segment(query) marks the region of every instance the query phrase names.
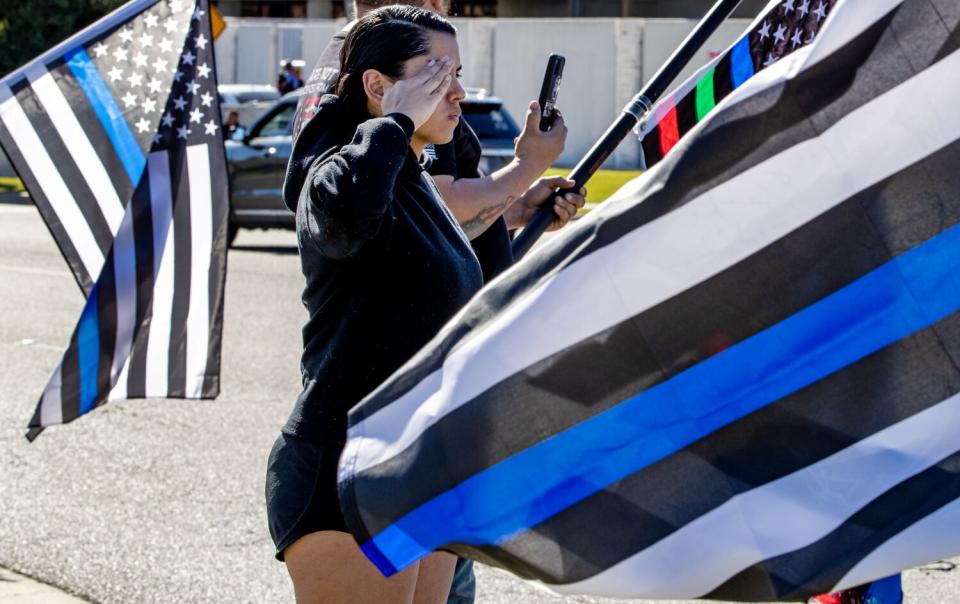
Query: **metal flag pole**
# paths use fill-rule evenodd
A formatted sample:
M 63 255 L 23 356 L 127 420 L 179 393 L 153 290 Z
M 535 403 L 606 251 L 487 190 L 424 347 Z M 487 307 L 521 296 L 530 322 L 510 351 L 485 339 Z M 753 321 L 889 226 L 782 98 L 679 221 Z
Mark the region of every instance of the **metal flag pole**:
M 718 0 L 714 5 L 666 62 L 639 93 L 627 104 L 620 116 L 594 145 L 587 154 L 575 167 L 568 177 L 577 183 L 572 190 L 579 190 L 602 165 L 666 90 L 667 86 L 674 80 L 722 23 L 739 4 L 742 0 Z M 555 198 L 571 190 L 567 189 L 555 193 L 540 207 L 535 215 L 514 240 L 512 247 L 514 257 L 517 261 L 524 256 L 555 219 L 553 208 Z

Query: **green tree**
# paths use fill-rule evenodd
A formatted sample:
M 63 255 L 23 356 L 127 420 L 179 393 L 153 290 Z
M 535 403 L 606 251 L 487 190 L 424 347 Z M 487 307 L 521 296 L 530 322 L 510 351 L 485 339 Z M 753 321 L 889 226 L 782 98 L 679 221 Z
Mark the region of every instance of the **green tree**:
M 0 76 L 17 68 L 123 4 L 125 0 L 0 0 Z

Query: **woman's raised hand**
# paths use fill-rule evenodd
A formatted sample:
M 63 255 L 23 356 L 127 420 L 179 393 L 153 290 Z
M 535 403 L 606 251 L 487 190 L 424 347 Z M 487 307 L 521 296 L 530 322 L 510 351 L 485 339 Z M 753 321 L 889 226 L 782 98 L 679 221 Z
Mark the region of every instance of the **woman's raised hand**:
M 383 115 L 399 112 L 407 116 L 415 123 L 415 128 L 419 128 L 431 117 L 450 86 L 453 76 L 449 73 L 451 61 L 447 56 L 437 59 L 431 59 L 421 71 L 411 78 L 397 81 L 385 89 L 381 104 Z

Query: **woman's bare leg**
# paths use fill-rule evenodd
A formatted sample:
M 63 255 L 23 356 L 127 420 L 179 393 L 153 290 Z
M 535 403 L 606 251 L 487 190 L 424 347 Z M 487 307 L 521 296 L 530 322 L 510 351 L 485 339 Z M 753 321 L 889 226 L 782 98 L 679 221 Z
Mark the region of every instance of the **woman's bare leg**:
M 332 531 L 324 531 L 306 535 L 285 549 L 284 558 L 295 589 L 297 604 L 409 604 L 413 601 L 420 569 L 419 562 L 388 579 L 384 578 L 376 568 L 362 553 L 351 536 L 345 533 Z M 445 588 L 449 591 L 450 577 Z M 446 600 L 432 600 L 439 603 Z
M 420 563 L 413 604 L 443 604 L 447 601 L 450 591 L 456 563 L 456 555 L 444 552 L 436 552 L 422 559 Z

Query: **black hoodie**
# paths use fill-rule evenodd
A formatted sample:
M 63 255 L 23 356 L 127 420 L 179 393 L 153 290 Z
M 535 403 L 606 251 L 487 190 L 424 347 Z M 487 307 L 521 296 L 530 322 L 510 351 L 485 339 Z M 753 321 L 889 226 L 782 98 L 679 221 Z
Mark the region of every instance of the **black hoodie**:
M 346 412 L 381 383 L 431 339 L 483 284 L 480 266 L 464 234 L 442 202 L 429 175 L 425 174 L 409 146 L 414 124 L 406 115 L 395 114 L 358 123 L 347 114 L 334 96 L 326 96 L 295 144 L 284 187 L 284 200 L 296 214 L 299 249 L 306 287 L 302 298 L 310 316 L 303 330 L 304 350 L 301 365 L 304 388 L 283 432 L 322 445 L 342 447 L 346 434 Z

